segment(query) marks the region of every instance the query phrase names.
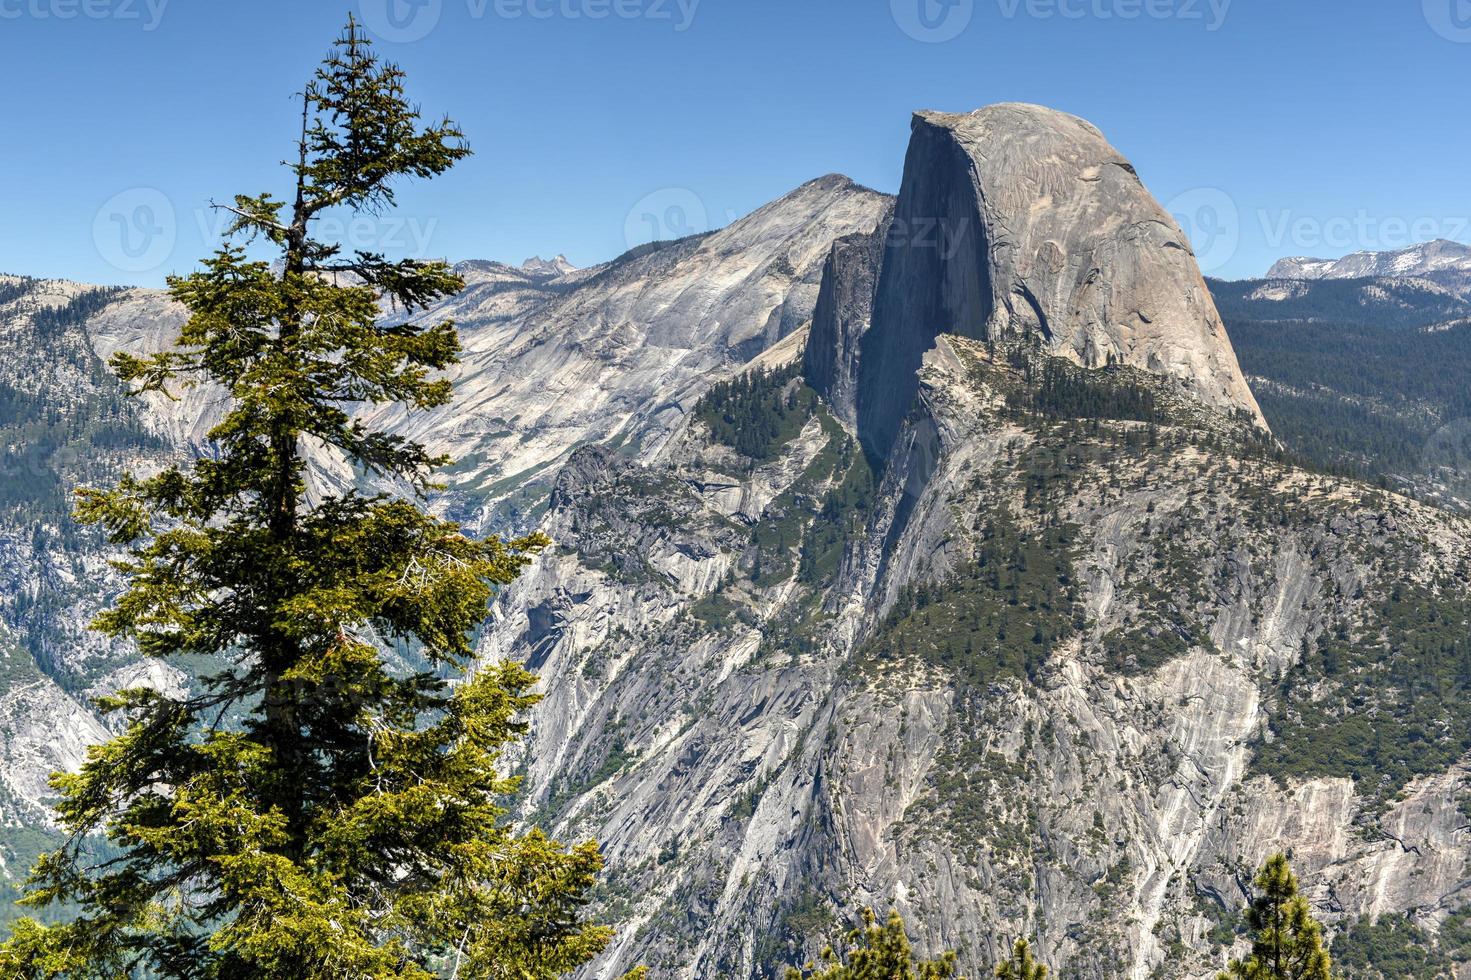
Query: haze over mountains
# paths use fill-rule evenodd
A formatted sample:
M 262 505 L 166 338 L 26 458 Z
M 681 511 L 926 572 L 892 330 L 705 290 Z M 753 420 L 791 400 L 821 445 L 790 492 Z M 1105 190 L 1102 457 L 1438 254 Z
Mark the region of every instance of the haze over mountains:
M 957 948 L 974 976 L 1016 935 L 1031 935 L 1062 977 L 1206 977 L 1234 938 L 1244 878 L 1268 851 L 1289 848 L 1318 912 L 1337 928 L 1384 915 L 1409 924 L 1397 934 L 1450 969 L 1467 926 L 1470 653 L 1471 523 L 1445 509 L 1324 469 L 1342 456 L 1389 480 L 1391 456 L 1346 422 L 1314 448 L 1308 410 L 1350 402 L 1368 418 L 1444 418 L 1457 404 L 1439 373 L 1386 408 L 1407 349 L 1450 359 L 1466 308 L 1454 289 L 1421 278 L 1205 285 L 1184 235 L 1106 138 L 1087 122 L 1036 106 L 1002 105 L 963 115 L 918 114 L 897 200 L 833 175 L 811 182 L 717 233 L 643 247 L 604 265 L 461 263 L 468 288 L 430 313 L 457 319 L 466 347 L 453 407 L 418 420 L 382 419 L 458 459 L 435 506 L 485 530 L 541 526 L 557 544 L 505 597 L 482 653 L 527 661 L 544 679 L 524 762 L 522 818 L 604 843 L 610 872 L 597 906 L 621 931 L 593 978 L 646 962 L 656 977 L 759 977 L 805 957 L 854 905 L 898 906 L 925 948 Z M 128 402 L 100 366 L 106 354 L 167 344 L 179 318 L 160 293 L 0 278 L 0 422 L 10 447 L 0 523 L 0 778 L 10 875 L 47 831 L 44 772 L 73 764 L 104 729 L 85 698 L 141 679 L 165 688 L 183 678 L 99 641 L 83 625 L 117 588 L 95 539 L 66 520 L 68 489 L 200 448 L 213 396 Z M 1354 336 L 1376 338 L 1369 369 L 1350 378 Z M 315 480 L 362 479 L 324 458 Z M 1326 334 L 1348 321 L 1357 331 L 1335 349 Z

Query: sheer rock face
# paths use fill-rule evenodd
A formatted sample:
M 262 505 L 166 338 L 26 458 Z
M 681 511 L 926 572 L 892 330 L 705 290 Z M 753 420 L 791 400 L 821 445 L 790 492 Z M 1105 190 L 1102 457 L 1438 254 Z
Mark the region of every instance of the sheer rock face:
M 912 401 L 920 359 L 942 332 L 981 340 L 1033 335 L 1051 352 L 1092 368 L 1114 361 L 1172 377 L 1188 392 L 1211 407 L 1244 411 L 1265 427 L 1183 232 L 1144 187 L 1131 164 L 1089 123 L 1059 112 L 1031 105 L 1003 104 L 965 115 L 923 112 L 916 115 L 893 227 L 889 231 L 871 330 L 865 339 L 858 413 L 865 443 L 879 457 L 887 451 Z
M 959 949 L 967 976 L 985 975 L 1011 937 L 1030 935 L 1059 976 L 1087 980 L 1211 977 L 1224 960 L 1219 923 L 1241 908 L 1253 867 L 1274 850 L 1290 849 L 1316 912 L 1334 929 L 1361 916 L 1408 913 L 1432 931 L 1460 905 L 1470 847 L 1458 801 L 1471 783 L 1464 763 L 1417 777 L 1382 806 L 1345 778 L 1287 776 L 1280 787 L 1253 759 L 1263 739 L 1289 732 L 1279 705 L 1285 675 L 1311 685 L 1316 653 L 1342 623 L 1361 622 L 1394 581 L 1434 582 L 1471 561 L 1471 523 L 1371 488 L 1207 449 L 1166 425 L 1157 447 L 1119 442 L 1127 422 L 1064 430 L 1009 412 L 996 380 L 1008 374 L 978 341 L 942 336 L 922 360 L 917 395 L 878 486 L 860 511 L 831 512 L 851 436 L 823 419 L 826 406 L 770 459 L 744 460 L 693 417 L 647 465 L 595 447 L 580 450 L 563 471 L 545 527 L 557 543 L 512 590 L 483 654 L 533 659 L 545 682 L 525 758 L 525 807 L 567 839 L 598 839 L 609 861 L 608 904 L 620 926 L 610 953 L 582 976 L 614 977 L 643 962 L 662 980 L 772 977 L 780 963 L 802 963 L 842 928 L 836 916 L 860 906 L 900 909 L 924 950 Z M 966 679 L 965 664 L 984 666 L 1006 637 L 982 634 L 962 659 L 891 653 L 908 633 L 919 652 L 943 645 L 946 601 L 938 599 L 896 633 L 888 614 L 918 589 L 937 595 L 969 575 L 1005 512 L 1031 543 L 1050 525 L 1070 526 L 1078 607 L 1071 635 L 1057 642 L 1011 637 L 1039 654 L 1034 671 Z M 1190 638 L 1149 667 L 1119 667 L 1110 645 L 1162 613 Z M 839 525 L 850 532 L 839 556 L 807 565 L 797 554 L 821 552 Z M 791 547 L 791 567 L 777 571 L 775 543 Z M 1040 492 L 1034 475 L 1053 465 Z
M 893 212 L 891 207 L 872 232 L 847 236 L 835 242 L 825 265 L 804 360 L 804 377 L 825 398 L 835 415 L 851 427 L 857 424 L 858 351 L 863 338 L 871 326 L 876 289 L 886 241 L 893 222 Z

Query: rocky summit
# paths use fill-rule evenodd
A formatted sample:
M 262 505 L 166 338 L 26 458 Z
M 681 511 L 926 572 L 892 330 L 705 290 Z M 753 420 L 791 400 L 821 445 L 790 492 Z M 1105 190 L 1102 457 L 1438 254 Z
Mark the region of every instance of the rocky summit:
M 983 340 L 1036 337 L 1050 353 L 1092 368 L 1114 363 L 1137 366 L 1172 379 L 1206 404 L 1260 416 L 1186 239 L 1177 224 L 1146 190 L 1133 166 L 1090 123 L 1039 106 L 1005 104 L 963 115 L 929 112 L 916 114 L 895 216 L 887 234 L 874 311 L 874 326 L 860 370 L 866 380 L 858 411 L 865 442 L 881 452 L 888 448 L 914 390 L 914 377 L 922 355 L 942 332 Z
M 1027 935 L 1059 976 L 1092 980 L 1211 977 L 1236 942 L 1250 873 L 1270 851 L 1289 850 L 1315 910 L 1341 944 L 1388 916 L 1408 924 L 1376 944 L 1412 946 L 1449 975 L 1471 922 L 1466 798 L 1471 794 L 1471 621 L 1471 523 L 1447 510 L 1300 464 L 1269 434 L 1182 233 L 1095 127 L 1050 109 L 1006 104 L 966 115 L 917 115 L 898 199 L 827 176 L 714 234 L 647 246 L 585 271 L 464 262 L 467 290 L 432 312 L 457 319 L 467 350 L 454 407 L 397 428 L 457 457 L 437 506 L 483 529 L 538 526 L 555 542 L 504 596 L 480 653 L 527 662 L 543 679 L 524 754 L 517 816 L 568 839 L 597 838 L 608 860 L 594 912 L 619 927 L 612 947 L 584 976 L 609 977 L 645 963 L 655 978 L 766 978 L 817 953 L 860 905 L 900 909 L 924 950 L 957 949 L 967 975 L 982 976 L 1012 939 Z M 178 320 L 160 294 L 0 278 L 0 421 L 38 482 L 7 482 L 1 537 L 0 785 L 8 824 L 46 839 L 44 775 L 105 731 L 85 698 L 129 683 L 179 684 L 173 673 L 92 638 L 82 627 L 117 587 L 98 542 L 65 519 L 67 489 L 198 449 L 209 393 L 183 403 L 124 400 L 100 368 L 103 353 L 165 344 Z M 28 858 L 15 843 L 3 857 L 10 875 Z M 317 479 L 359 479 L 322 460 Z

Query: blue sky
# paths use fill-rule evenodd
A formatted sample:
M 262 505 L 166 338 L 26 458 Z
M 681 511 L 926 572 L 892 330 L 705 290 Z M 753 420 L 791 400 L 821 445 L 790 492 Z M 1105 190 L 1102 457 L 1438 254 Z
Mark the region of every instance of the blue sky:
M 964 111 L 997 101 L 1036 101 L 1079 114 L 1098 124 L 1193 235 L 1207 271 L 1232 278 L 1259 274 L 1280 255 L 1335 255 L 1441 237 L 1471 241 L 1468 104 L 1471 76 L 1471 0 L 322 0 L 0 0 L 0 71 L 7 139 L 0 161 L 0 271 L 154 286 L 210 250 L 219 221 L 203 205 L 241 192 L 282 191 L 295 109 L 292 99 L 350 10 L 380 35 L 380 50 L 409 70 L 411 92 L 429 114 L 451 113 L 469 133 L 477 155 L 436 182 L 404 188 L 394 220 L 341 227 L 347 240 L 399 254 L 511 260 L 563 251 L 580 266 L 609 258 L 640 241 L 724 224 L 809 179 L 836 170 L 884 191 L 897 189 L 912 109 Z

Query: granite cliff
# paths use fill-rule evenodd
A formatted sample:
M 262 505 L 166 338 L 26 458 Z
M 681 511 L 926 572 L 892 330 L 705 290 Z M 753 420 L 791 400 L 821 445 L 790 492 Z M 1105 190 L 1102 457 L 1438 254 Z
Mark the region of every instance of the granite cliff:
M 1336 931 L 1383 916 L 1409 923 L 1450 973 L 1468 927 L 1471 629 L 1471 523 L 1423 503 L 1295 465 L 1268 434 L 1181 233 L 1094 127 L 1051 110 L 1010 104 L 966 115 L 919 115 L 898 200 L 829 176 L 714 234 L 643 248 L 592 270 L 466 262 L 467 290 L 434 312 L 457 317 L 467 348 L 455 407 L 423 420 L 380 419 L 460 459 L 437 505 L 483 529 L 537 523 L 556 543 L 502 600 L 482 654 L 528 661 L 545 689 L 518 765 L 526 777 L 517 813 L 566 837 L 596 836 L 609 859 L 594 911 L 620 928 L 591 978 L 646 962 L 656 978 L 760 978 L 812 954 L 857 904 L 899 907 L 925 949 L 957 948 L 974 976 L 1014 937 L 1031 936 L 1061 976 L 1098 980 L 1209 977 L 1235 939 L 1248 871 L 1271 849 L 1290 849 L 1317 911 Z M 89 638 L 81 625 L 115 588 L 96 543 L 68 528 L 64 490 L 172 454 L 196 451 L 210 401 L 124 403 L 99 368 L 105 353 L 167 343 L 175 316 L 159 294 L 0 279 L 5 424 L 14 444 L 45 445 L 20 483 L 0 529 L 6 686 L 0 693 L 0 784 L 6 795 L 6 869 L 25 863 L 21 832 L 45 831 L 43 774 L 102 735 L 85 696 L 139 680 L 166 686 L 177 678 Z M 318 478 L 353 479 L 324 462 Z

